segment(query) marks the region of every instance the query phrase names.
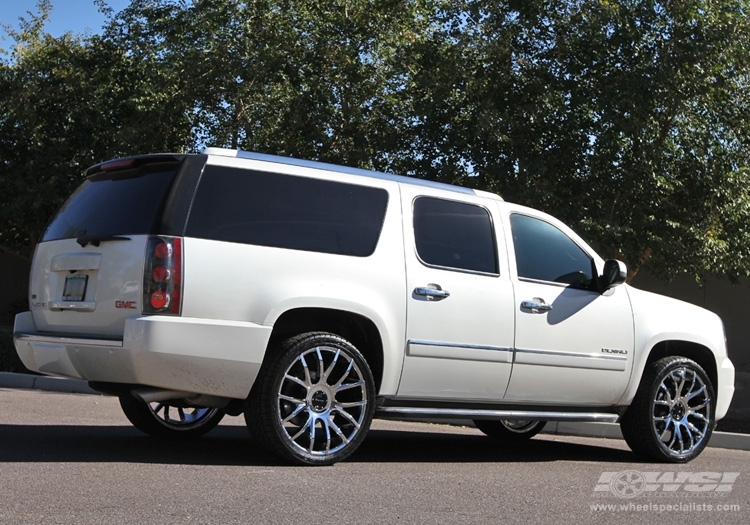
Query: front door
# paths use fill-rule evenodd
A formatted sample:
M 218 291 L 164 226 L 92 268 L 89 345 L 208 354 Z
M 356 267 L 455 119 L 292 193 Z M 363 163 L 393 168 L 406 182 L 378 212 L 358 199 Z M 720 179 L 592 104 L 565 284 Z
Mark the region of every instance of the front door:
M 544 404 L 595 405 L 609 405 L 617 403 L 628 383 L 633 362 L 634 330 L 630 300 L 625 286 L 614 288 L 602 294 L 597 290 L 593 281 L 598 273 L 593 257 L 561 225 L 557 225 L 549 218 L 511 212 L 509 220 L 513 244 L 511 253 L 516 302 L 516 329 L 514 366 L 506 395 L 506 401 Z

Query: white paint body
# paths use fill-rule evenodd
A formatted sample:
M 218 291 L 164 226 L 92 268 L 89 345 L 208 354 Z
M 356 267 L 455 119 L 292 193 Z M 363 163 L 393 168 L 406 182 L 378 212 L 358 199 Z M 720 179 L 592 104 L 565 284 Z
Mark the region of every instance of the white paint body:
M 734 370 L 727 356 L 722 323 L 717 316 L 701 308 L 622 285 L 601 293 L 571 288 L 563 284 L 520 279 L 517 274 L 509 217 L 513 212 L 539 218 L 559 228 L 589 255 L 600 273 L 605 262 L 568 227 L 544 213 L 507 203 L 491 194 L 378 174 L 372 176 L 238 157 L 234 151 L 209 150 L 207 164 L 268 171 L 383 188 L 388 192 L 387 211 L 377 247 L 370 257 L 351 257 L 183 237 L 183 304 L 180 317 L 140 315 L 146 237 L 82 248 L 70 239 L 39 244 L 31 273 L 30 296 L 31 310 L 16 317 L 16 348 L 26 367 L 36 372 L 102 382 L 127 383 L 239 399 L 247 397 L 263 361 L 276 321 L 288 311 L 311 308 L 351 312 L 369 320 L 376 327 L 382 347 L 382 375 L 379 396 L 439 403 L 499 403 L 518 406 L 626 407 L 634 396 L 651 349 L 665 341 L 685 341 L 710 350 L 716 369 L 716 418 L 724 417 L 733 394 Z M 417 254 L 412 223 L 412 202 L 421 195 L 481 205 L 491 216 L 498 253 L 498 274 L 486 274 L 436 267 L 423 263 Z M 68 307 L 60 300 L 64 279 L 71 268 L 90 275 L 86 299 Z M 416 288 L 436 285 L 451 296 L 431 301 L 415 293 Z M 553 306 L 549 312 L 533 312 L 520 307 L 522 301 L 537 299 Z M 115 303 L 137 305 L 137 309 L 117 307 Z

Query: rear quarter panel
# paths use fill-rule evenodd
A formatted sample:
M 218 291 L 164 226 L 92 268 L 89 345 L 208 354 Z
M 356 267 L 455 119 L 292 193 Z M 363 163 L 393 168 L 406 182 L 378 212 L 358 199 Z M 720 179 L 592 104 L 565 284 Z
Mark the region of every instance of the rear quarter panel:
M 402 367 L 406 317 L 405 276 L 403 253 L 403 236 L 397 183 L 378 183 L 389 191 L 389 200 L 383 227 L 375 252 L 370 257 L 355 257 L 193 238 L 184 238 L 183 316 L 198 318 L 250 322 L 271 327 L 282 314 L 293 309 L 310 307 L 342 310 L 362 315 L 374 323 L 381 334 L 384 350 L 384 375 L 380 393 L 387 395 L 396 392 Z

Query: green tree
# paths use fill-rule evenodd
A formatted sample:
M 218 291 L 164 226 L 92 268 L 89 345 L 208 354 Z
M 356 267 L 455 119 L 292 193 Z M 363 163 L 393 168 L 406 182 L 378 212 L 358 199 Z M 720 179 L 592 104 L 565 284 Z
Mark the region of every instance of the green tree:
M 327 0 L 133 0 L 128 8 L 114 16 L 102 36 L 53 38 L 42 31 L 50 3 L 41 1 L 39 14 L 12 34 L 17 44 L 10 58 L 0 63 L 0 189 L 9 201 L 0 214 L 0 245 L 27 253 L 56 204 L 78 182 L 83 167 L 111 157 L 156 151 L 187 151 L 215 145 L 335 162 L 445 181 L 498 192 L 505 198 L 549 211 L 574 226 L 605 255 L 626 259 L 633 277 L 642 266 L 667 277 L 682 271 L 736 278 L 750 274 L 750 186 L 748 179 L 750 24 L 748 0 L 622 0 L 503 0 Z
M 458 167 L 452 178 L 466 184 L 493 190 L 512 200 L 544 209 L 575 225 L 605 255 L 626 259 L 633 275 L 643 266 L 667 278 L 681 271 L 735 278 L 748 275 L 750 200 L 748 144 L 750 116 L 750 85 L 747 74 L 750 57 L 750 21 L 747 1 L 579 1 L 555 2 L 544 0 L 497 2 L 470 0 L 456 4 L 442 13 L 441 54 L 461 58 L 460 65 L 421 97 L 434 102 L 453 89 L 455 104 L 441 112 L 428 107 L 421 118 L 430 123 L 432 149 L 441 150 L 439 129 L 448 129 L 451 149 L 461 148 L 466 154 L 450 164 Z
M 22 21 L 18 29 L 5 28 L 16 44 L 9 56 L 0 63 L 0 193 L 5 197 L 0 213 L 0 250 L 28 259 L 46 223 L 65 197 L 82 181 L 82 171 L 93 164 L 115 157 L 157 151 L 181 151 L 190 148 L 192 131 L 182 106 L 176 112 L 168 99 L 173 82 L 154 84 L 145 64 L 125 48 L 114 47 L 111 42 L 97 36 L 83 37 L 68 33 L 56 39 L 43 31 L 51 12 L 49 0 L 38 3 L 39 14 Z
M 263 0 L 254 2 L 202 0 L 189 3 L 166 0 L 135 1 L 117 17 L 105 37 L 118 48 L 126 49 L 142 63 L 149 63 L 150 76 L 164 73 L 170 78 L 180 78 L 180 89 L 169 93 L 169 101 L 178 101 L 191 121 L 196 149 L 205 144 L 262 151 L 369 167 L 385 167 L 398 140 L 397 125 L 406 118 L 406 103 L 402 96 L 404 80 L 408 73 L 404 51 L 422 34 L 429 3 L 398 0 L 357 1 Z

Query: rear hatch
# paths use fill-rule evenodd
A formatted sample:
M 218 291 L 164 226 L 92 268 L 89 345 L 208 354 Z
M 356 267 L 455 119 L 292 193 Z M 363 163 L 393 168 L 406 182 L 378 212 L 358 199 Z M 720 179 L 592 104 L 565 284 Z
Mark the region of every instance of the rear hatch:
M 125 319 L 142 313 L 144 260 L 150 235 L 158 234 L 171 189 L 185 157 L 178 155 L 157 155 L 115 160 L 95 166 L 86 171 L 87 179 L 68 199 L 49 223 L 35 252 L 30 279 L 29 300 L 36 327 L 39 331 L 78 335 L 86 337 L 122 338 Z

